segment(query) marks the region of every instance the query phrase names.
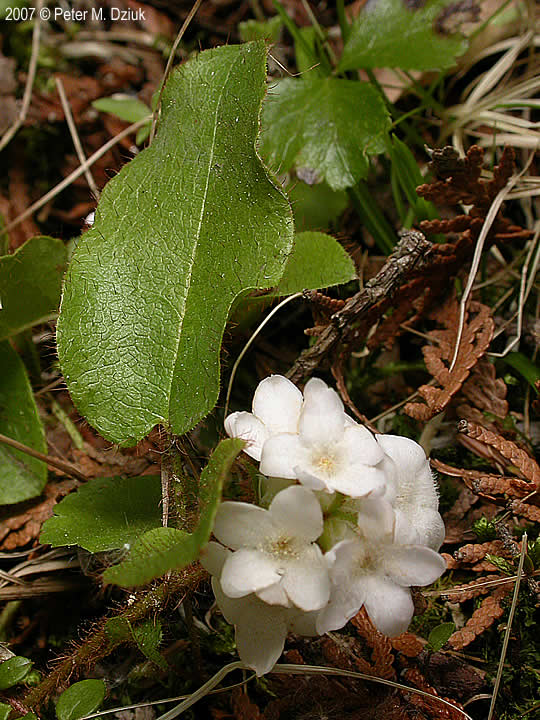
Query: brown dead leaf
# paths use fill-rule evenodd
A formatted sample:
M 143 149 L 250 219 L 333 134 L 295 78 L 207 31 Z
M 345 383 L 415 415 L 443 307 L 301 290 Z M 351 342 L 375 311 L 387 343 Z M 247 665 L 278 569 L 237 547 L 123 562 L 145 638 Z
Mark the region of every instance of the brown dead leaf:
M 70 479 L 55 483 L 48 483 L 40 497 L 10 506 L 4 506 L 0 514 L 1 523 L 0 534 L 0 550 L 11 550 L 37 542 L 42 525 L 53 513 L 53 509 L 58 501 L 78 486 L 78 482 Z

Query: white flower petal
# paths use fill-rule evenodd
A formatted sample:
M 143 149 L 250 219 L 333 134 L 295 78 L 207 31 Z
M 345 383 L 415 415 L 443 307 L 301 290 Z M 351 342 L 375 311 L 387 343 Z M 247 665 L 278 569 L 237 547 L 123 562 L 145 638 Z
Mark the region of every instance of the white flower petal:
M 330 489 L 325 478 L 316 476 L 304 468 L 298 465 L 293 468 L 297 478 L 302 485 L 314 491 L 322 491 L 332 493 L 335 492 Z
M 285 377 L 278 375 L 273 375 L 260 382 L 254 394 L 252 408 L 254 413 L 264 424 L 269 434 L 284 433 L 296 433 L 298 429 L 298 423 L 303 401 L 302 394 L 298 388 Z
M 319 503 L 313 492 L 301 486 L 294 485 L 278 493 L 274 498 L 269 508 L 269 512 L 276 526 L 282 528 L 290 535 L 311 542 L 315 541 L 323 532 L 323 514 Z
M 270 605 L 277 605 L 285 607 L 292 607 L 292 604 L 282 584 L 283 583 L 277 583 L 266 588 L 259 590 L 256 594 L 259 599 Z
M 394 637 L 406 631 L 413 616 L 414 608 L 410 590 L 397 585 L 389 579 L 378 576 L 371 576 L 366 578 L 366 593 L 365 608 L 375 627 L 382 633 L 390 637 Z
M 444 541 L 445 535 L 445 528 L 443 520 L 438 511 L 433 509 L 424 507 L 420 505 L 407 504 L 396 502 L 396 509 L 414 529 L 417 535 L 415 540 L 408 539 L 405 535 L 396 533 L 395 536 L 396 540 L 402 544 L 418 544 L 425 545 L 434 550 L 438 550 Z
M 372 466 L 376 465 L 384 459 L 384 452 L 374 437 L 368 429 L 360 425 L 350 425 L 345 428 L 342 444 L 347 453 L 350 462 L 355 464 L 360 463 L 366 465 Z
M 316 627 L 316 623 L 318 615 L 318 611 L 308 612 L 299 611 L 296 607 L 286 611 L 286 619 L 288 627 L 290 631 L 303 636 L 316 636 L 318 633 Z
M 224 594 L 218 581 L 213 579 L 212 584 L 217 603 L 227 621 L 235 625 L 237 650 L 242 661 L 260 676 L 271 670 L 283 651 L 284 643 L 287 635 L 286 610 L 280 607 L 268 605 L 259 600 L 256 596 L 252 595 L 236 599 L 229 598 Z
M 429 548 L 419 545 L 389 546 L 384 562 L 384 569 L 394 582 L 405 587 L 430 585 L 446 571 L 446 563 L 443 557 Z
M 319 547 L 313 544 L 302 556 L 300 561 L 294 564 L 283 578 L 282 584 L 290 600 L 298 607 L 305 611 L 319 610 L 327 604 L 330 594 L 330 581 L 327 567 Z
M 422 505 L 436 510 L 438 506 L 438 496 L 435 481 L 423 448 L 417 443 L 406 437 L 387 435 L 378 435 L 377 441 L 387 455 L 394 461 L 397 472 L 397 504 L 409 502 L 414 505 Z
M 274 528 L 271 518 L 267 511 L 249 503 L 226 501 L 221 504 L 216 515 L 213 531 L 215 536 L 220 542 L 234 550 L 247 546 L 256 546 L 260 539 L 261 535 L 268 535 L 272 533 Z
M 263 475 L 293 479 L 297 478 L 293 468 L 298 465 L 303 465 L 305 462 L 305 450 L 301 445 L 298 435 L 282 433 L 269 438 L 264 445 L 261 458 L 260 471 Z
M 253 414 L 244 411 L 233 413 L 226 418 L 224 424 L 225 430 L 230 437 L 243 439 L 247 442 L 244 452 L 258 461 L 260 460 L 263 445 L 269 434 L 264 424 Z
M 266 554 L 254 549 L 245 548 L 235 552 L 225 562 L 221 575 L 221 586 L 224 593 L 231 598 L 242 597 L 280 582 L 283 577 L 277 572 L 275 560 Z
M 357 524 L 359 529 L 366 539 L 382 541 L 386 538 L 387 542 L 391 542 L 394 528 L 394 514 L 392 506 L 385 500 L 377 498 L 364 498 L 359 504 L 359 510 L 357 518 Z
M 328 567 L 331 581 L 331 589 L 329 602 L 327 606 L 321 610 L 317 620 L 317 629 L 320 634 L 341 628 L 359 611 L 365 601 L 365 575 L 354 574 L 354 568 L 357 560 L 358 550 L 358 537 L 354 539 L 339 541 L 324 557 Z
M 216 542 L 211 541 L 202 549 L 199 560 L 204 569 L 205 569 L 213 576 L 219 578 L 221 574 L 224 565 L 226 561 L 231 554 L 231 551 Z
M 327 478 L 327 484 L 333 491 L 337 491 L 345 495 L 358 498 L 363 497 L 370 493 L 374 495 L 381 495 L 385 492 L 386 486 L 386 479 L 383 471 L 377 467 L 367 466 L 358 464 L 346 467 L 332 476 Z
M 241 621 L 236 627 L 236 646 L 241 660 L 250 668 L 254 670 L 259 677 L 269 672 L 279 659 L 283 651 L 287 633 L 287 628 L 284 617 L 279 616 L 275 617 L 261 609 L 254 622 Z M 266 608 L 276 607 L 267 605 Z
M 313 378 L 306 386 L 304 403 L 300 417 L 298 428 L 302 443 L 308 447 L 313 446 L 327 446 L 339 441 L 344 436 L 345 422 L 345 415 L 342 401 L 334 390 L 330 389 L 321 381 Z

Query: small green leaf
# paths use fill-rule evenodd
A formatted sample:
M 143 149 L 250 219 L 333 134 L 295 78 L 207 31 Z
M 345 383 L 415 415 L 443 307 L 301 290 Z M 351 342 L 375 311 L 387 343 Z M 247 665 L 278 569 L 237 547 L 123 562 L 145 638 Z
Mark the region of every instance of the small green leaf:
M 504 558 L 490 554 L 486 554 L 485 559 L 492 564 L 498 569 L 502 572 L 508 575 L 514 575 L 515 569 L 511 562 L 510 562 Z
M 157 650 L 162 639 L 162 634 L 161 623 L 156 619 L 147 620 L 134 628 L 126 618 L 115 617 L 108 620 L 105 626 L 105 632 L 112 641 L 131 641 L 135 643 L 143 654 L 150 660 L 164 670 L 166 670 L 168 666 L 165 660 Z
M 60 300 L 62 279 L 68 260 L 67 250 L 61 240 L 45 236 L 39 236 L 30 239 L 12 254 L 0 257 L 0 340 L 7 338 L 35 325 L 54 318 L 58 310 Z
M 277 42 L 279 38 L 283 22 L 279 15 L 277 15 L 265 21 L 259 21 L 251 19 L 238 24 L 238 31 L 242 42 L 246 42 L 260 40 L 265 40 L 271 43 Z
M 106 570 L 103 577 L 106 582 L 111 582 L 125 587 L 141 585 L 173 569 L 181 569 L 197 559 L 201 548 L 208 542 L 213 526 L 216 513 L 220 502 L 223 484 L 236 457 L 244 446 L 244 441 L 237 439 L 228 439 L 222 441 L 213 452 L 206 467 L 201 474 L 199 492 L 199 516 L 198 523 L 193 533 L 189 533 L 170 527 L 161 527 L 146 532 L 132 548 L 127 558 L 117 565 Z
M 431 650 L 435 652 L 439 651 L 446 643 L 455 630 L 456 625 L 452 622 L 446 622 L 435 627 L 430 633 L 428 639 L 428 643 Z
M 32 661 L 22 656 L 14 656 L 0 663 L 0 690 L 4 690 L 14 686 L 23 680 L 30 670 L 32 665 Z
M 275 289 L 271 291 L 272 295 L 279 296 L 292 294 L 307 289 L 323 288 L 347 282 L 356 277 L 356 270 L 352 259 L 335 239 L 330 236 L 319 232 L 307 231 L 296 235 L 293 251 L 288 261 L 282 279 Z
M 334 224 L 348 206 L 348 198 L 345 191 L 334 191 L 324 182 L 312 185 L 297 180 L 288 190 L 288 194 L 293 210 L 297 233 L 308 230 L 326 231 Z
M 0 343 L 0 432 L 10 438 L 18 441 L 44 454 L 48 453 L 44 432 L 25 367 L 18 355 L 7 340 Z M 47 467 L 44 462 L 2 443 L 0 449 L 0 505 L 16 503 L 39 495 L 47 482 Z
M 324 78 L 315 77 L 309 79 L 287 78 L 273 86 L 263 107 L 261 145 L 261 153 L 275 169 L 284 173 L 294 165 L 298 168 L 312 172 L 319 180 L 324 179 L 333 190 L 341 190 L 351 186 L 367 174 L 369 166 L 367 155 L 383 152 L 385 148 L 385 140 L 390 124 L 390 119 L 383 100 L 375 88 L 366 83 L 332 77 Z
M 134 543 L 146 532 L 161 525 L 161 482 L 159 476 L 144 476 L 132 478 L 112 477 L 101 477 L 90 480 L 55 506 L 54 515 L 44 523 L 40 539 L 42 543 L 54 546 L 78 545 L 93 553 L 123 548 Z
M 540 537 L 535 540 L 528 543 L 528 554 L 533 565 L 535 569 L 540 569 Z
M 404 69 L 431 70 L 442 70 L 455 66 L 455 58 L 464 53 L 468 44 L 461 35 L 448 34 L 440 30 L 444 27 L 444 12 L 451 12 L 452 0 L 429 0 L 425 2 L 410 2 L 406 0 L 373 0 L 363 9 L 352 25 L 338 68 L 340 72 L 362 68 L 398 67 Z
M 167 670 L 168 666 L 163 656 L 159 653 L 158 648 L 162 640 L 162 632 L 161 623 L 156 619 L 149 619 L 132 629 L 133 637 L 139 649 L 146 657 L 163 670 Z
M 11 706 L 4 703 L 0 703 L 0 720 L 8 720 L 8 718 L 13 708 Z
M 473 531 L 481 542 L 487 542 L 495 539 L 497 535 L 495 525 L 492 520 L 488 520 L 484 515 L 473 522 L 472 529 Z
M 506 354 L 503 359 L 507 364 L 519 372 L 535 390 L 537 393 L 538 391 L 535 384 L 540 378 L 540 370 L 537 365 L 521 352 L 514 352 Z
M 61 366 L 72 397 L 80 412 L 107 438 L 123 445 L 133 445 L 160 422 L 178 436 L 187 432 L 214 407 L 219 392 L 220 348 L 226 322 L 233 300 L 248 289 L 273 287 L 280 280 L 293 240 L 294 231 L 290 204 L 261 162 L 255 146 L 266 77 L 266 49 L 263 41 L 205 51 L 172 72 L 164 90 L 160 126 L 155 140 L 108 183 L 101 197 L 93 228 L 82 236 L 67 272 L 58 329 L 58 349 Z
M 76 720 L 96 711 L 104 699 L 106 689 L 103 680 L 95 679 L 88 679 L 73 684 L 62 693 L 58 699 L 56 706 L 56 715 L 59 720 Z
M 100 111 L 112 114 L 129 123 L 134 123 L 151 116 L 152 111 L 146 104 L 134 97 L 124 94 L 118 93 L 108 97 L 98 99 L 92 102 L 92 106 L 96 109 Z

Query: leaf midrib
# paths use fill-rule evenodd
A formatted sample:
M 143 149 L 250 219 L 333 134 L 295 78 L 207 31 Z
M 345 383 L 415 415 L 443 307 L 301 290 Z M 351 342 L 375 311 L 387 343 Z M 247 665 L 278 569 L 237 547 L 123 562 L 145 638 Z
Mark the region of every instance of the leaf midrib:
M 191 284 L 193 273 L 193 267 L 195 263 L 205 212 L 211 172 L 215 148 L 218 123 L 218 116 L 226 86 L 235 64 L 236 63 L 232 62 L 223 83 L 216 107 L 214 118 L 214 128 L 212 142 L 209 155 L 209 160 L 207 169 L 205 191 L 202 199 L 201 210 L 198 226 L 193 245 L 193 249 L 187 275 L 187 286 L 183 311 L 178 329 L 173 359 L 173 364 L 167 396 L 168 407 L 167 408 L 167 414 L 170 418 L 171 410 L 171 405 L 172 391 L 178 359 L 179 350 L 181 341 L 184 320 L 186 316 L 190 293 Z

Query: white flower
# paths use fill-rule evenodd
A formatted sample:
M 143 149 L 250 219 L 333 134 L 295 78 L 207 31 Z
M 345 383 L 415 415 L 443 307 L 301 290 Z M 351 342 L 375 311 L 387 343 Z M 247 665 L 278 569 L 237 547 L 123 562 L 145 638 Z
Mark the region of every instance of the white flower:
M 377 435 L 377 441 L 386 454 L 394 461 L 393 466 L 387 465 L 386 470 L 388 475 L 395 471 L 394 481 L 397 494 L 392 503 L 397 511 L 401 512 L 418 534 L 418 542 L 438 551 L 444 540 L 445 534 L 444 522 L 438 511 L 438 493 L 429 462 L 421 446 L 409 438 L 390 435 Z
M 364 605 L 369 616 L 376 627 L 386 635 L 395 637 L 406 630 L 412 618 L 414 608 L 410 591 L 410 586 L 424 586 L 432 583 L 446 570 L 445 560 L 432 549 L 415 543 L 417 534 L 401 513 L 395 514 L 390 504 L 383 499 L 367 498 L 362 501 L 362 509 L 358 516 L 357 538 L 341 540 L 324 556 L 329 565 L 332 588 L 329 604 L 318 614 L 317 629 L 320 634 L 343 627 Z
M 223 591 L 219 579 L 226 561 L 233 553 L 220 545 L 211 541 L 205 549 L 200 563 L 213 575 L 212 584 L 217 604 L 228 622 L 235 625 L 236 644 L 239 655 L 243 662 L 260 676 L 270 671 L 281 655 L 287 635 L 289 631 L 304 635 L 316 635 L 315 623 L 317 612 L 304 613 L 298 609 L 266 604 L 255 595 L 251 594 L 240 598 L 229 598 Z
M 243 411 L 233 413 L 226 418 L 224 424 L 227 434 L 231 437 L 238 437 L 248 442 L 245 452 L 256 460 L 260 460 L 263 446 L 265 442 L 271 435 L 279 433 L 296 433 L 303 401 L 302 394 L 296 386 L 285 377 L 278 375 L 273 375 L 260 382 L 254 394 L 252 406 L 253 413 Z
M 267 510 L 243 502 L 223 502 L 219 508 L 214 525 L 214 534 L 219 541 L 234 551 L 225 562 L 220 579 L 222 590 L 229 598 L 238 598 L 254 593 L 263 601 L 272 605 L 295 606 L 305 611 L 317 610 L 325 606 L 328 601 L 330 589 L 328 570 L 321 550 L 315 542 L 323 531 L 323 517 L 320 505 L 314 494 L 305 488 L 295 485 L 277 493 Z
M 388 491 L 389 481 L 382 465 L 384 453 L 372 434 L 365 428 L 355 423 L 345 414 L 343 404 L 335 391 L 327 387 L 323 381 L 313 378 L 306 384 L 304 392 L 304 403 L 299 417 L 297 433 L 285 432 L 269 437 L 263 445 L 260 468 L 262 474 L 278 477 L 297 479 L 304 485 L 314 490 L 322 490 L 332 493 L 336 491 L 354 497 L 363 497 L 369 493 L 382 494 Z

